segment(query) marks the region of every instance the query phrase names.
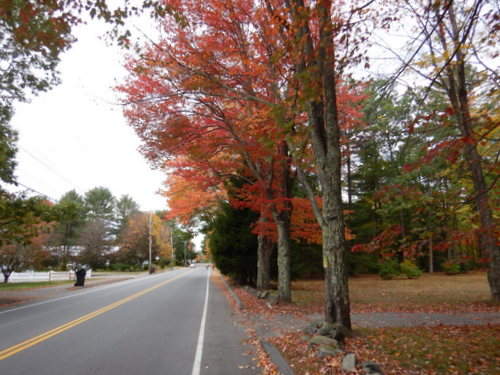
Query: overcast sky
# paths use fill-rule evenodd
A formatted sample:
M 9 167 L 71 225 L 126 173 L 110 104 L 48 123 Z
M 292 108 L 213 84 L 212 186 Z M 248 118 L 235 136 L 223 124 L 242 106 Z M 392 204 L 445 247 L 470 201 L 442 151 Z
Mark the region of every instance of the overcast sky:
M 140 142 L 132 129 L 127 124 L 117 103 L 117 95 L 112 88 L 126 73 L 122 66 L 123 54 L 118 48 L 106 45 L 105 41 L 99 39 L 105 28 L 94 23 L 74 30 L 78 40 L 69 51 L 64 54 L 60 66 L 62 84 L 36 97 L 29 103 L 16 105 L 16 113 L 11 124 L 19 133 L 16 176 L 19 183 L 57 200 L 67 191 L 74 189 L 81 194 L 97 186 L 107 187 L 117 197 L 127 193 L 140 204 L 142 210 L 157 210 L 167 208 L 164 198 L 155 193 L 161 188 L 164 176 L 161 172 L 152 170 L 137 150 Z

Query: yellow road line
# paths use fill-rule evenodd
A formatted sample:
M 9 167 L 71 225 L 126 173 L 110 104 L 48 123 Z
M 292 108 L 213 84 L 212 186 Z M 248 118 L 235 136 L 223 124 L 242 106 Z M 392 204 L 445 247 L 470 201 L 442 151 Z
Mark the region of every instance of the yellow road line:
M 107 306 L 69 322 L 46 332 L 6 349 L 0 352 L 0 361 L 17 353 L 37 344 L 78 325 L 128 302 L 133 300 L 158 288 L 187 274 L 187 272 L 160 283 L 154 286 L 132 295 Z

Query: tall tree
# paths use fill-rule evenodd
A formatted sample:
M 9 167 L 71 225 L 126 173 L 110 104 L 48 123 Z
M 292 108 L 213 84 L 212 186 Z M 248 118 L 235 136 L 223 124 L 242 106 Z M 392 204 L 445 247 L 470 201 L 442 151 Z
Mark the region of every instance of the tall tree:
M 65 267 L 69 260 L 71 247 L 77 245 L 79 231 L 85 223 L 86 215 L 84 204 L 84 199 L 74 189 L 64 194 L 54 208 L 57 218 L 57 224 L 54 229 L 54 233 L 50 242 L 57 248 L 61 248 L 63 250 L 57 256 L 60 267 Z
M 120 197 L 116 202 L 115 207 L 115 216 L 117 223 L 117 232 L 119 233 L 123 229 L 130 218 L 135 214 L 139 212 L 140 208 L 139 204 L 131 197 L 125 194 Z
M 87 212 L 88 217 L 92 219 L 97 218 L 103 219 L 109 221 L 114 221 L 115 198 L 109 189 L 104 187 L 97 187 L 90 190 L 85 193 L 84 202 L 85 208 Z
M 16 141 L 17 143 L 17 132 L 13 129 L 6 123 L 2 123 L 0 120 L 0 182 L 11 183 L 15 183 L 14 171 L 16 166 L 15 156 L 17 152 Z M 1 190 L 1 184 L 0 187 Z
M 420 36 L 415 42 L 428 47 L 428 55 L 425 61 L 421 61 L 413 68 L 419 75 L 429 80 L 430 84 L 444 91 L 449 101 L 449 113 L 454 119 L 461 136 L 455 143 L 461 142 L 460 151 L 466 163 L 473 185 L 472 195 L 469 199 L 479 217 L 480 227 L 478 235 L 479 246 L 490 259 L 488 278 L 493 300 L 500 300 L 500 250 L 498 246 L 498 230 L 493 214 L 489 193 L 497 179 L 488 186 L 485 176 L 485 164 L 479 151 L 479 143 L 488 138 L 497 125 L 489 113 L 485 109 L 484 102 L 477 100 L 477 94 L 483 89 L 482 95 L 493 97 L 498 89 L 498 73 L 485 64 L 486 58 L 498 54 L 493 42 L 498 40 L 498 29 L 497 8 L 487 1 L 481 0 L 464 1 L 460 3 L 449 0 L 435 3 L 428 7 L 426 2 L 407 2 L 407 6 L 421 31 Z M 482 70 L 481 74 L 489 78 L 487 85 L 478 86 L 471 79 L 473 75 L 467 74 L 471 63 Z
M 211 1 L 209 8 L 196 1 L 184 2 L 170 1 L 184 17 L 185 25 L 178 27 L 168 20 L 168 39 L 153 46 L 151 55 L 141 64 L 129 65 L 133 72 L 143 78 L 143 82 L 128 87 L 129 92 L 135 94 L 135 113 L 129 111 L 129 117 L 136 116 L 137 131 L 151 140 L 144 149 L 146 155 L 156 155 L 155 147 L 163 148 L 193 125 L 192 119 L 211 125 L 190 138 L 197 141 L 196 148 L 210 134 L 219 134 L 221 124 L 227 124 L 227 120 L 244 121 L 249 138 L 243 138 L 245 147 L 261 140 L 260 147 L 268 145 L 276 154 L 265 152 L 266 160 L 277 160 L 275 165 L 263 179 L 259 173 L 253 175 L 259 182 L 274 181 L 283 203 L 271 213 L 280 233 L 281 242 L 283 287 L 279 292 L 285 301 L 289 296 L 289 280 L 284 276 L 288 267 L 290 196 L 286 194 L 289 190 L 291 177 L 284 167 L 295 173 L 296 169 L 291 167 L 291 156 L 303 169 L 307 159 L 309 136 L 313 137 L 314 150 L 324 152 L 324 157 L 315 152 L 316 168 L 322 167 L 323 213 L 317 208 L 315 212 L 323 230 L 327 270 L 338 273 L 328 279 L 327 290 L 333 294 L 328 297 L 327 320 L 343 322 L 350 327 L 347 282 L 343 268 L 344 232 L 340 195 L 340 140 L 335 140 L 336 135 L 340 136 L 339 114 L 335 92 L 337 83 L 332 65 L 339 60 L 336 69 L 340 72 L 348 61 L 360 62 L 359 42 L 363 37 L 342 38 L 341 32 L 348 33 L 353 25 L 362 21 L 331 14 L 331 2 L 319 2 L 305 6 L 302 2 L 267 1 L 252 3 Z M 165 121 L 144 122 L 152 116 L 138 116 L 138 107 L 146 108 L 155 116 L 168 113 L 173 133 L 164 132 Z M 246 157 L 249 149 L 239 152 L 244 156 L 248 168 L 260 172 L 261 162 L 253 165 Z M 339 44 L 345 46 L 340 57 L 333 48 L 333 28 Z M 353 9 L 352 15 L 364 13 L 363 7 Z M 313 189 L 309 189 L 313 205 L 316 201 Z M 219 135 L 218 142 L 226 141 L 229 136 Z M 177 104 L 182 96 L 187 105 Z M 276 202 L 276 197 L 271 197 L 270 203 Z M 201 150 L 210 155 L 214 151 Z M 155 75 L 149 75 L 154 70 L 159 72 Z M 324 122 L 323 113 L 329 114 Z M 281 135 L 275 139 L 268 135 Z M 217 122 L 210 121 L 215 115 Z M 310 127 L 302 126 L 309 121 Z M 278 170 L 282 178 L 278 180 Z
M 192 232 L 188 230 L 183 229 L 179 227 L 174 226 L 172 232 L 172 241 L 174 250 L 175 258 L 175 263 L 185 266 L 188 261 L 195 258 L 196 254 L 192 250 L 192 243 L 191 241 L 194 237 Z
M 0 203 L 0 269 L 4 276 L 4 281 L 7 282 L 10 275 L 13 271 L 19 271 L 27 268 L 30 264 L 30 259 L 28 255 L 30 245 L 33 239 L 41 235 L 48 227 L 47 223 L 53 218 L 50 212 L 50 207 L 46 201 L 40 197 L 27 198 L 22 195 L 18 195 L 8 194 L 0 191 L 1 196 Z
M 99 217 L 93 217 L 86 223 L 80 232 L 78 241 L 82 249 L 76 257 L 79 263 L 87 265 L 94 269 L 103 267 L 105 263 L 105 257 L 111 246 L 112 240 L 107 222 L 103 219 Z
M 119 88 L 127 93 L 131 107 L 125 112 L 132 125 L 145 142 L 144 151 L 147 156 L 156 160 L 173 156 L 188 158 L 197 167 L 204 162 L 208 178 L 229 178 L 239 170 L 254 181 L 253 185 L 260 189 L 264 208 L 275 222 L 278 229 L 279 269 L 279 294 L 281 301 L 291 300 L 290 279 L 290 242 L 291 187 L 294 171 L 291 166 L 288 146 L 284 140 L 284 134 L 274 123 L 269 108 L 255 100 L 246 99 L 252 94 L 247 92 L 243 98 L 227 91 L 227 87 L 246 88 L 256 97 L 261 96 L 266 103 L 271 103 L 267 97 L 273 95 L 271 86 L 258 87 L 259 70 L 252 71 L 248 64 L 250 55 L 259 53 L 249 49 L 251 35 L 247 33 L 254 21 L 246 15 L 251 6 L 238 2 L 226 2 L 212 1 L 213 10 L 209 12 L 194 1 L 174 5 L 191 27 L 185 28 L 168 20 L 164 23 L 170 37 L 148 47 L 140 60 L 130 62 L 129 67 L 136 80 Z M 219 36 L 219 41 L 207 37 L 196 29 L 209 29 Z M 213 58 L 214 44 L 224 49 L 224 56 Z M 224 17 L 224 11 L 233 14 L 230 18 Z M 162 121 L 155 120 L 158 115 L 162 116 Z M 183 168 L 183 173 L 189 173 L 188 168 Z
M 314 212 L 322 231 L 322 239 L 325 273 L 325 320 L 329 322 L 339 322 L 350 329 L 351 325 L 346 263 L 346 247 L 341 184 L 341 125 L 339 113 L 338 98 L 341 76 L 347 65 L 362 61 L 362 55 L 359 50 L 361 42 L 366 38 L 368 26 L 365 18 L 356 20 L 369 3 L 359 8 L 354 1 L 350 9 L 343 9 L 341 5 L 334 6 L 332 1 L 324 0 L 309 4 L 301 0 L 284 1 L 265 1 L 269 15 L 269 20 L 275 24 L 285 48 L 281 48 L 292 65 L 294 74 L 289 77 L 296 83 L 292 87 L 297 89 L 296 94 L 300 99 L 298 110 L 308 113 L 305 130 L 310 136 L 313 152 L 313 161 L 321 191 L 322 205 L 318 206 L 314 192 L 302 170 L 306 167 L 303 162 L 297 160 L 300 179 L 308 193 Z M 355 21 L 365 34 L 359 35 L 352 30 Z M 293 143 L 290 147 L 297 148 Z
M 141 267 L 144 261 L 149 261 L 149 241 L 151 237 L 151 254 L 153 258 L 158 255 L 167 251 L 170 247 L 170 241 L 164 228 L 165 225 L 157 215 L 148 213 L 136 212 L 128 220 L 121 234 L 119 241 L 119 250 L 117 256 L 120 261 L 133 265 L 137 267 Z

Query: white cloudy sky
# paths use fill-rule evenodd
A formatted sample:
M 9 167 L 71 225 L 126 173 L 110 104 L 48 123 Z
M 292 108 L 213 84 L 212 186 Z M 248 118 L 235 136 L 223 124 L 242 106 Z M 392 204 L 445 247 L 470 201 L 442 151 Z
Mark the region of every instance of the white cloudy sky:
M 16 105 L 16 113 L 11 124 L 19 133 L 17 178 L 20 183 L 57 200 L 66 192 L 73 189 L 82 194 L 92 188 L 102 186 L 109 188 L 116 197 L 128 194 L 141 205 L 142 210 L 166 209 L 165 199 L 156 193 L 161 187 L 164 177 L 160 171 L 152 171 L 137 149 L 141 142 L 127 124 L 117 103 L 117 94 L 111 89 L 124 74 L 122 51 L 107 44 L 99 38 L 105 30 L 104 26 L 93 23 L 74 30 L 78 40 L 70 50 L 63 55 L 60 67 L 62 84 L 50 91 L 39 95 L 29 103 Z

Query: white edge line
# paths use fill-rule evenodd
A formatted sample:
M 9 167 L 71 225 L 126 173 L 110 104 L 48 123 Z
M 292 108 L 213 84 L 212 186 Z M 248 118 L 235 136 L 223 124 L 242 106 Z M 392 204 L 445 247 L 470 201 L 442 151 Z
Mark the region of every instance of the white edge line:
M 194 362 L 193 364 L 192 375 L 199 375 L 201 370 L 201 362 L 203 350 L 206 321 L 208 303 L 210 278 L 211 270 L 209 269 L 207 280 L 206 294 L 205 299 L 202 317 L 199 333 L 196 351 Z
M 0 316 L 7 313 L 21 310 L 42 305 L 49 303 L 58 301 L 70 298 L 77 297 L 91 293 L 104 290 L 126 284 L 136 282 L 147 280 L 152 278 L 144 277 L 140 277 L 129 280 L 125 280 L 120 282 L 116 282 L 109 285 L 99 286 L 93 287 L 91 290 L 83 291 L 80 293 L 76 293 L 64 296 L 51 299 L 43 300 L 43 301 L 21 306 L 14 308 L 8 310 L 0 311 Z M 162 274 L 154 275 L 154 278 L 160 277 L 163 273 Z

